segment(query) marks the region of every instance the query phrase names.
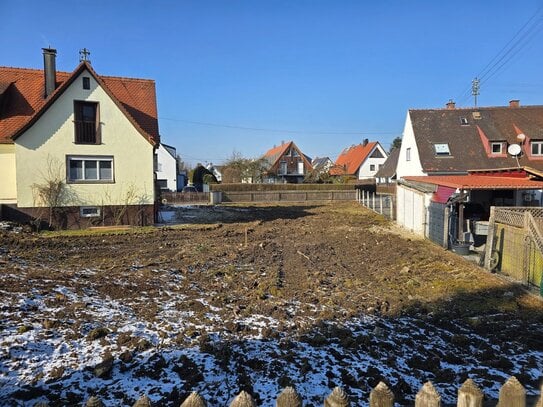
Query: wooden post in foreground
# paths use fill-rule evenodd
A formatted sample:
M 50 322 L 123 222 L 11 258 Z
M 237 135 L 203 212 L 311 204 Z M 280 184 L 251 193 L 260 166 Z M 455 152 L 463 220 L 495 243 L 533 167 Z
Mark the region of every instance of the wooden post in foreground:
M 440 396 L 434 387 L 431 382 L 427 381 L 422 387 L 419 391 L 416 396 L 415 403 L 415 407 L 441 407 L 441 398 Z
M 380 382 L 370 393 L 370 398 L 369 403 L 370 407 L 393 407 L 394 401 L 394 396 L 392 392 L 384 382 Z
M 483 394 L 481 391 L 473 381 L 472 379 L 467 379 L 458 391 L 458 398 L 457 407 L 482 407 L 483 398 Z
M 501 388 L 499 394 L 499 406 L 516 407 L 526 407 L 526 392 L 524 388 L 521 383 L 517 380 L 515 376 L 511 376 L 507 381 Z

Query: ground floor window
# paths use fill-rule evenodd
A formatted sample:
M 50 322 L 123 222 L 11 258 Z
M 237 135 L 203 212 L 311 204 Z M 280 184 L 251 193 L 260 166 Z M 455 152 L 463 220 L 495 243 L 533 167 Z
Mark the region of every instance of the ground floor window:
M 68 182 L 114 182 L 113 163 L 113 156 L 94 156 L 90 157 L 80 156 L 67 156 L 68 178 Z

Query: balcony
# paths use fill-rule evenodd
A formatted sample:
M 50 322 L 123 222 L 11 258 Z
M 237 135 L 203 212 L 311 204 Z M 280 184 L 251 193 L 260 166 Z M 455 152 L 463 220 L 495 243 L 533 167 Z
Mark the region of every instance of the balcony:
M 75 142 L 81 144 L 100 144 L 99 135 L 97 129 L 96 122 L 92 121 L 85 121 L 77 120 L 74 121 L 75 129 Z

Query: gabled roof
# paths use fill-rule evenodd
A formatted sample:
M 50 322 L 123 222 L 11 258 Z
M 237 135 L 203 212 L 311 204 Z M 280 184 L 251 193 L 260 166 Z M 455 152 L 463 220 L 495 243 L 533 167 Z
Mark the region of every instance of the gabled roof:
M 333 167 L 330 171 L 330 175 L 356 175 L 356 174 L 360 167 L 379 143 L 377 142 L 368 142 L 370 143 L 354 145 L 342 151 L 336 160 Z
M 312 165 L 314 169 L 318 169 L 322 167 L 324 167 L 328 164 L 332 165 L 333 163 L 329 157 L 315 157 L 311 162 Z
M 5 88 L 0 99 L 0 143 L 11 143 L 22 133 L 38 120 L 41 116 L 82 72 L 88 71 L 117 105 L 139 132 L 152 144 L 159 143 L 159 138 L 155 86 L 154 81 L 143 79 L 103 76 L 98 76 L 88 62 L 84 61 L 71 73 L 63 72 L 56 72 L 56 90 L 44 100 L 44 70 L 6 67 L 0 67 L 0 88 Z
M 387 159 L 379 169 L 375 175 L 375 177 L 392 177 L 396 174 L 396 170 L 400 151 L 400 149 L 396 147 L 391 150 L 391 151 Z
M 404 180 L 412 182 L 444 186 L 464 190 L 483 189 L 487 190 L 500 189 L 543 189 L 543 181 L 533 180 L 528 178 L 512 177 L 487 176 L 483 175 L 450 175 L 448 176 L 409 176 L 403 177 Z
M 520 156 L 518 164 L 515 158 L 507 154 L 495 155 L 489 154 L 489 142 L 504 142 L 504 151 L 508 144 L 518 143 L 517 135 L 521 132 L 526 135 L 525 149 L 529 148 L 528 140 L 543 140 L 543 106 L 514 107 L 491 107 L 439 109 L 409 110 L 412 125 L 423 171 L 427 173 L 444 172 L 455 172 L 464 173 L 473 169 L 510 167 L 519 165 L 524 166 L 528 165 L 543 170 L 543 160 L 530 157 L 527 153 Z M 447 144 L 450 151 L 450 156 L 437 156 L 434 148 L 434 144 Z
M 288 149 L 293 148 L 298 151 L 300 155 L 309 169 L 312 168 L 311 159 L 300 150 L 293 141 L 289 141 L 278 146 L 274 147 L 266 152 L 263 157 L 268 163 L 270 168 L 274 166 L 279 160 L 288 150 Z

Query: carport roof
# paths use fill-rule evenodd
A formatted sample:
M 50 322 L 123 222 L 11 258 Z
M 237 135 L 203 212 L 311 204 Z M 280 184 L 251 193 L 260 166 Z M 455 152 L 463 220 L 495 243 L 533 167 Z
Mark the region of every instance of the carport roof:
M 518 190 L 531 189 L 543 189 L 543 181 L 537 181 L 527 178 L 490 176 L 478 175 L 452 175 L 450 176 L 411 176 L 403 177 L 404 180 L 413 182 L 444 186 L 466 190 L 497 189 L 514 189 Z

